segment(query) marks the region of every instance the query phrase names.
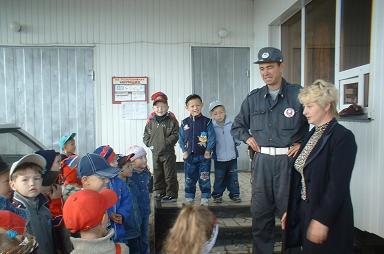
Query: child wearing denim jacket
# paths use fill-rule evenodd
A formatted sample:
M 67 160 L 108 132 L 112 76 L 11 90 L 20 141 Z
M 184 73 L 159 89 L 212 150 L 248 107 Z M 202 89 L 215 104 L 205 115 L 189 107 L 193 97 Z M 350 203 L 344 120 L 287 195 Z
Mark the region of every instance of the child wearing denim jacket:
M 148 186 L 151 176 L 151 174 L 147 167 L 147 163 L 146 152 L 143 147 L 133 145 L 128 148 L 128 154 L 133 154 L 130 160 L 133 164 L 133 173 L 131 179 L 132 185 L 132 194 L 141 202 L 138 202 L 138 207 L 140 214 L 140 232 L 139 243 L 140 250 L 138 253 L 142 254 L 146 254 L 150 253 L 149 243 L 148 238 L 148 232 L 150 209 L 150 199 Z
M 185 179 L 185 194 L 186 202 L 190 204 L 194 203 L 197 181 L 199 181 L 199 185 L 201 192 L 201 205 L 208 205 L 211 194 L 210 172 L 211 162 L 211 154 L 215 145 L 215 134 L 211 119 L 208 118 L 202 115 L 201 112 L 203 105 L 202 99 L 199 95 L 193 94 L 187 97 L 185 102 L 186 108 L 190 115 L 182 121 L 179 131 L 179 144 L 183 152 Z
M 228 188 L 230 200 L 238 203 L 241 202 L 237 168 L 237 161 L 238 153 L 237 146 L 241 143 L 235 141 L 230 132 L 231 131 L 232 123 L 227 117 L 224 105 L 219 101 L 212 101 L 209 106 L 209 111 L 213 120 L 213 124 L 216 136 L 216 146 L 213 154 L 215 173 L 214 187 L 213 188 L 212 196 L 215 203 L 221 203 L 223 192 Z

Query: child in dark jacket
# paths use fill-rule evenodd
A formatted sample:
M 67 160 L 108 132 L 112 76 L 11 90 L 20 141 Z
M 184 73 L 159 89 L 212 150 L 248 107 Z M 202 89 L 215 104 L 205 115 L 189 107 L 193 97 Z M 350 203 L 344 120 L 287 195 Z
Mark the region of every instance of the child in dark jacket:
M 186 203 L 190 204 L 194 203 L 197 182 L 198 180 L 201 192 L 201 205 L 208 205 L 211 194 L 210 172 L 211 164 L 211 157 L 215 144 L 215 134 L 211 119 L 208 118 L 202 115 L 201 112 L 203 105 L 202 99 L 199 95 L 193 94 L 187 97 L 185 102 L 186 108 L 190 115 L 182 121 L 179 132 L 179 144 L 183 152 L 185 179 L 185 193 Z
M 133 193 L 133 188 L 135 188 L 134 184 L 132 180 L 133 168 L 133 164 L 130 160 L 135 154 L 130 154 L 126 156 L 119 156 L 118 161 L 118 167 L 122 170 L 118 177 L 123 180 L 124 180 L 127 185 L 128 189 L 131 194 L 132 202 L 132 208 L 130 216 L 124 221 L 125 233 L 125 237 L 124 242 L 126 242 L 129 247 L 131 254 L 140 254 L 140 232 L 141 234 L 140 225 L 141 217 L 138 205 L 137 197 Z
M 140 254 L 148 254 L 150 251 L 148 239 L 148 232 L 150 209 L 150 200 L 148 186 L 149 181 L 151 176 L 150 172 L 147 167 L 147 163 L 146 152 L 142 147 L 135 145 L 128 147 L 128 154 L 134 154 L 130 159 L 133 163 L 133 173 L 131 178 L 132 182 L 132 192 L 135 197 L 139 200 L 138 205 L 141 217 L 140 224 Z
M 144 144 L 152 150 L 153 158 L 153 169 L 154 179 L 153 188 L 157 199 L 166 202 L 176 202 L 178 195 L 178 185 L 176 169 L 176 156 L 174 147 L 178 139 L 178 132 L 179 126 L 174 114 L 168 111 L 169 108 L 166 94 L 160 92 L 156 92 L 150 97 L 153 101 L 153 111 L 148 119 L 144 132 L 143 140 Z
M 41 192 L 42 180 L 42 173 L 46 166 L 46 160 L 41 156 L 37 154 L 29 154 L 14 162 L 10 170 L 10 187 L 14 190 L 13 201 L 13 205 L 18 208 L 25 210 L 28 216 L 27 232 L 35 236 L 39 246 L 38 254 L 50 254 L 55 253 L 52 232 L 51 213 L 47 206 L 48 200 Z
M 126 243 L 126 237 L 124 223 L 129 217 L 132 209 L 132 198 L 128 188 L 124 180 L 123 180 L 118 176 L 122 173 L 119 173 L 119 175 L 109 180 L 108 188 L 113 190 L 117 194 L 118 198 L 117 202 L 113 206 L 107 210 L 109 217 L 111 221 L 111 226 L 114 228 L 115 234 L 113 238 L 114 242 Z M 104 158 L 108 162 L 110 166 L 116 168 L 118 167 L 117 156 L 112 148 L 108 145 L 104 146 L 100 146 L 93 152 L 99 155 Z

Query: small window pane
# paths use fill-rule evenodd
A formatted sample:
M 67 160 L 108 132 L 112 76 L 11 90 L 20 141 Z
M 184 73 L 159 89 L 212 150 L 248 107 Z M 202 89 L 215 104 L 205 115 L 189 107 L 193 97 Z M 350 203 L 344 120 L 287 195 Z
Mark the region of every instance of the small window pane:
M 283 75 L 286 80 L 291 83 L 297 84 L 301 84 L 301 12 L 299 12 L 293 16 L 281 25 L 281 37 L 282 51 L 284 58 L 285 66 Z
M 342 71 L 364 65 L 369 63 L 370 51 L 371 18 L 372 0 L 343 0 L 342 3 L 341 17 L 340 54 L 340 70 Z
M 358 102 L 358 83 L 349 83 L 351 84 L 346 84 L 344 87 L 344 103 L 342 104 L 357 104 Z
M 305 80 L 306 84 L 310 84 L 317 79 L 322 79 L 334 83 L 334 69 L 335 47 L 335 24 L 336 2 L 335 0 L 314 0 L 306 6 L 306 13 L 305 50 Z

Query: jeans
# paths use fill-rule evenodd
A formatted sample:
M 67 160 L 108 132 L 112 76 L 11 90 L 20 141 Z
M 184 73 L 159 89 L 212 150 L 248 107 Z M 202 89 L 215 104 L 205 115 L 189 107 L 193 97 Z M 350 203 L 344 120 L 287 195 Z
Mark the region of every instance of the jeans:
M 240 195 L 237 166 L 237 159 L 233 159 L 233 160 L 221 162 L 222 161 L 214 161 L 215 173 L 215 177 L 213 190 L 212 195 L 215 198 L 221 197 L 226 188 L 229 192 L 229 198 L 237 197 Z
M 195 156 L 191 155 L 184 161 L 185 183 L 185 198 L 195 198 L 196 186 L 198 180 L 201 193 L 201 198 L 210 198 L 211 196 L 210 170 L 211 164 L 211 159 L 205 159 L 203 155 Z

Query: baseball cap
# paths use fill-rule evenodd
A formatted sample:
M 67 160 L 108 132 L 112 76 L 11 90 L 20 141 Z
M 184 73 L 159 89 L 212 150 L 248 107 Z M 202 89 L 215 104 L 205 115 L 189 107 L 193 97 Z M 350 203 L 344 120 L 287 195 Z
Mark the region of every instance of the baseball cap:
M 117 157 L 118 167 L 121 168 L 128 162 L 130 161 L 130 159 L 134 156 L 133 152 L 132 154 L 126 155 L 118 154 Z
M 157 102 L 161 101 L 162 102 L 167 103 L 167 99 L 168 101 L 167 95 L 162 92 L 158 91 L 160 92 L 154 92 L 156 93 L 152 94 L 151 99 L 153 101 L 153 105 Z
M 103 145 L 105 146 L 101 146 L 95 149 L 94 153 L 99 155 L 107 160 L 108 163 L 111 163 L 116 156 L 116 154 L 113 149 L 113 148 L 108 145 Z
M 61 149 L 64 149 L 64 146 L 66 142 L 72 139 L 76 136 L 76 133 L 71 133 L 70 135 L 66 135 L 62 136 L 59 140 L 59 145 Z
M 15 231 L 19 234 L 21 235 L 25 233 L 26 227 L 26 223 L 25 219 L 18 215 L 10 211 L 6 210 L 0 210 L 0 228 L 4 229 L 5 230 L 11 230 Z
M 44 157 L 38 154 L 29 154 L 24 156 L 21 159 L 13 163 L 11 167 L 9 175 L 12 176 L 16 169 L 16 168 L 25 163 L 32 163 L 38 165 L 42 170 L 42 174 L 46 166 L 46 161 Z
M 130 161 L 133 161 L 143 156 L 147 155 L 147 154 L 144 148 L 140 146 L 136 145 L 132 145 L 128 147 L 128 152 L 127 152 L 129 155 L 134 154 L 130 157 Z
M 279 49 L 272 47 L 265 47 L 261 49 L 260 49 L 258 53 L 258 60 L 255 62 L 254 63 L 256 64 L 274 62 L 279 62 L 279 63 L 283 62 L 283 57 L 282 53 Z
M 105 189 L 99 192 L 91 190 L 81 190 L 69 196 L 64 205 L 63 210 L 63 217 L 65 226 L 73 233 L 80 231 L 86 231 L 93 228 L 99 224 L 107 210 L 113 206 L 117 201 L 118 197 L 114 191 L 109 189 Z
M 209 112 L 210 112 L 215 108 L 219 106 L 225 106 L 219 101 L 218 100 L 211 102 L 209 105 Z
M 78 178 L 80 178 L 84 176 L 97 175 L 102 177 L 111 178 L 115 177 L 119 174 L 121 170 L 118 168 L 111 167 L 105 159 L 99 155 L 95 154 L 91 154 L 87 153 L 86 155 L 81 158 L 78 167 L 77 172 Z

